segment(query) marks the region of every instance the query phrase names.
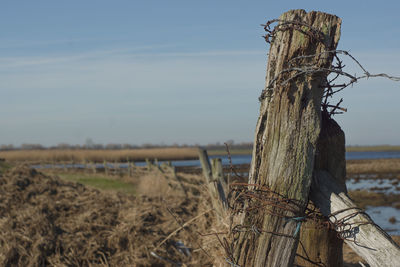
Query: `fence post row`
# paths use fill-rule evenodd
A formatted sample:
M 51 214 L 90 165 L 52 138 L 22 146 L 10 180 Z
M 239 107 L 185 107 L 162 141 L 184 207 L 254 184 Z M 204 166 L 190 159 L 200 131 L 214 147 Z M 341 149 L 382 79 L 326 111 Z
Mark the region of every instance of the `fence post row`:
M 220 220 L 224 220 L 228 215 L 227 211 L 227 207 L 228 207 L 225 193 L 227 189 L 223 187 L 227 185 L 223 182 L 222 165 L 223 164 L 219 165 L 218 160 L 214 161 L 213 167 L 211 166 L 209 158 L 206 150 L 199 148 L 198 150 L 199 158 L 202 168 L 204 177 L 206 178 L 207 187 L 210 194 L 213 207 L 216 211 L 218 216 L 219 216 Z

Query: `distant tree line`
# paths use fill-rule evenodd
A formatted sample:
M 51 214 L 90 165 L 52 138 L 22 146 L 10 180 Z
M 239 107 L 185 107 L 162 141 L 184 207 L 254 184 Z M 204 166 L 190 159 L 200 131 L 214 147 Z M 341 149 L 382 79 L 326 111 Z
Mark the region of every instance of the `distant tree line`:
M 224 143 L 219 142 L 212 144 L 202 145 L 196 144 L 192 145 L 186 144 L 174 144 L 170 145 L 162 144 L 154 144 L 146 143 L 141 145 L 127 144 L 118 144 L 114 143 L 104 144 L 95 143 L 88 139 L 85 144 L 81 145 L 80 144 L 76 144 L 60 143 L 56 145 L 52 146 L 45 146 L 38 144 L 24 143 L 19 146 L 15 146 L 11 144 L 6 144 L 0 145 L 0 151 L 23 150 L 53 150 L 57 149 L 66 150 L 76 150 L 80 149 L 95 150 L 120 150 L 124 149 L 157 148 L 184 148 L 197 147 L 201 146 L 209 150 L 217 150 L 226 149 L 225 143 L 229 146 L 230 149 L 252 149 L 252 143 L 250 142 L 235 143 L 232 139 Z

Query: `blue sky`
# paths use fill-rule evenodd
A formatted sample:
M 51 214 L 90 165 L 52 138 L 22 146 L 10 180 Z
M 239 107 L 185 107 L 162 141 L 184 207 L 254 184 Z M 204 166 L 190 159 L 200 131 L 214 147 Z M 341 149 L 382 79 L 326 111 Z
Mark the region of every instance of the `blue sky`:
M 203 144 L 233 140 L 237 142 L 252 141 L 259 108 L 258 97 L 263 89 L 268 47 L 261 37 L 264 33 L 260 25 L 290 9 L 317 10 L 335 14 L 343 19 L 342 32 L 339 48 L 351 51 L 370 72 L 383 72 L 400 76 L 400 24 L 398 17 L 400 1 L 335 1 L 333 6 L 331 1 L 97 1 L 2 1 L 0 10 L 0 144 L 40 143 L 46 145 L 54 145 L 60 143 L 83 144 L 88 137 L 97 143 L 130 143 Z M 378 78 L 360 82 L 345 91 L 339 96 L 344 98 L 343 106 L 348 107 L 348 112 L 335 117 L 345 131 L 347 145 L 400 144 L 400 83 Z M 362 73 L 349 64 L 349 73 Z

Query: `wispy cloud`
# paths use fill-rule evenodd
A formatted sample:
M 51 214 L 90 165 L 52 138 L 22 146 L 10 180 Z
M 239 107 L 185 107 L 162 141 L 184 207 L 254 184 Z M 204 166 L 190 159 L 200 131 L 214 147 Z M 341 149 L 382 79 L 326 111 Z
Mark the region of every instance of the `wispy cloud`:
M 138 47 L 134 47 L 118 48 L 98 50 L 88 51 L 79 53 L 54 55 L 50 56 L 8 57 L 0 57 L 0 69 L 5 69 L 23 67 L 32 67 L 46 65 L 55 65 L 81 61 L 100 60 L 109 60 L 135 58 L 166 58 L 201 57 L 209 57 L 244 56 L 261 55 L 265 54 L 265 51 L 244 50 L 240 50 L 224 51 L 226 50 L 183 52 L 157 52 L 157 49 L 164 48 L 167 46 L 142 46 Z
M 74 122 L 87 132 L 87 136 L 101 136 L 106 140 L 108 136 L 119 135 L 105 126 L 105 120 L 117 118 L 130 134 L 137 133 L 137 128 L 142 128 L 144 132 L 158 133 L 158 125 L 165 125 L 167 120 L 171 135 L 177 131 L 186 131 L 187 136 L 199 135 L 196 128 L 200 120 L 202 125 L 210 124 L 224 136 L 227 131 L 251 138 L 258 108 L 257 99 L 264 84 L 266 57 L 266 51 L 250 50 L 238 50 L 178 51 L 177 47 L 142 46 L 101 49 L 77 53 L 24 57 L 0 57 L 0 112 L 13 114 L 1 120 L 3 125 L 10 125 L 7 139 L 13 140 L 13 129 L 23 129 L 28 121 L 41 121 L 46 129 L 63 129 L 53 134 L 66 135 L 64 122 Z M 343 93 L 350 114 L 343 115 L 343 123 L 350 143 L 356 143 L 358 133 L 353 127 L 361 121 L 354 114 L 358 111 L 365 112 L 366 119 L 372 117 L 370 107 L 374 105 L 377 115 L 383 107 L 376 103 L 387 101 L 375 95 L 384 92 L 394 92 L 390 100 L 398 99 L 400 90 L 393 90 L 398 84 L 384 82 L 389 87 L 375 91 L 378 81 L 357 84 Z M 375 72 L 379 66 L 391 66 L 379 71 L 397 74 L 400 54 L 390 54 L 353 53 L 368 70 Z M 231 120 L 236 122 L 220 128 L 221 121 Z M 82 118 L 95 123 L 96 127 L 87 127 Z M 397 115 L 393 112 L 386 117 L 394 120 Z M 394 109 L 395 103 L 384 106 Z M 237 123 L 246 127 L 237 130 Z M 359 71 L 349 66 L 349 72 Z M 132 125 L 128 126 L 121 121 L 129 121 Z

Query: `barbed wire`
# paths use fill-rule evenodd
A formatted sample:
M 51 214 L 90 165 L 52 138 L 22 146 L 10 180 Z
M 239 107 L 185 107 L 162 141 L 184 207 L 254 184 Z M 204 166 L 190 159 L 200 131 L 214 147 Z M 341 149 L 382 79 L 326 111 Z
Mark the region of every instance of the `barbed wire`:
M 359 231 L 359 227 L 366 224 L 377 225 L 371 221 L 363 220 L 356 222 L 349 220 L 359 215 L 368 216 L 363 209 L 355 207 L 348 208 L 337 211 L 327 216 L 322 215 L 318 208 L 311 202 L 305 203 L 299 200 L 287 198 L 265 185 L 242 183 L 232 183 L 230 186 L 230 192 L 228 197 L 235 196 L 234 200 L 227 203 L 235 203 L 229 206 L 232 217 L 240 213 L 244 213 L 248 215 L 257 214 L 262 210 L 263 213 L 279 217 L 284 219 L 284 225 L 293 220 L 297 225 L 293 234 L 282 233 L 265 229 L 256 224 L 237 224 L 230 228 L 229 234 L 233 237 L 230 244 L 225 238 L 224 242 L 220 242 L 223 246 L 227 257 L 227 261 L 237 265 L 233 256 L 233 247 L 238 238 L 238 234 L 245 232 L 250 232 L 254 238 L 264 234 L 271 234 L 276 236 L 295 239 L 299 238 L 300 227 L 316 229 L 324 229 L 336 231 L 338 239 L 352 242 L 358 246 L 365 247 L 364 245 L 359 243 L 356 238 Z M 339 219 L 337 217 L 340 213 L 352 211 Z M 314 223 L 304 227 L 304 223 L 309 221 Z M 307 204 L 304 211 L 300 208 Z M 218 233 L 222 235 L 228 233 Z
M 273 19 L 264 24 L 261 25 L 267 33 L 264 37 L 265 41 L 268 43 L 272 43 L 274 40 L 277 32 L 280 31 L 285 31 L 290 29 L 294 29 L 318 41 L 322 42 L 324 39 L 324 35 L 322 32 L 306 23 L 301 21 L 302 20 L 287 20 Z M 271 25 L 275 23 L 280 23 L 277 25 L 271 30 Z
M 251 237 L 256 238 L 263 234 L 269 234 L 281 237 L 295 239 L 299 239 L 300 230 L 301 226 L 305 229 L 325 229 L 335 231 L 338 239 L 353 242 L 355 245 L 374 250 L 373 248 L 367 247 L 357 241 L 357 235 L 360 231 L 359 227 L 366 224 L 377 225 L 371 221 L 361 219 L 361 221 L 355 222 L 348 221 L 359 215 L 368 216 L 363 209 L 355 207 L 346 208 L 335 212 L 327 216 L 322 215 L 319 210 L 312 202 L 308 201 L 305 210 L 301 213 L 301 207 L 305 203 L 294 199 L 286 198 L 265 185 L 252 184 L 246 183 L 232 183 L 230 186 L 230 192 L 228 196 L 228 203 L 236 203 L 233 205 L 229 205 L 230 215 L 231 218 L 239 213 L 256 214 L 261 211 L 272 216 L 277 216 L 284 219 L 284 225 L 292 221 L 297 224 L 294 233 L 290 234 L 264 229 L 256 223 L 252 224 L 242 224 L 230 225 L 229 229 L 218 232 L 204 233 L 196 232 L 201 236 L 207 236 L 214 235 L 225 252 L 224 260 L 232 266 L 238 267 L 239 265 L 234 256 L 234 248 L 240 233 L 247 232 L 252 233 Z M 295 255 L 305 260 L 317 264 L 307 257 L 307 252 L 304 251 L 304 255 Z M 340 213 L 352 211 L 338 219 Z M 234 201 L 229 200 L 230 196 L 235 196 Z M 303 224 L 306 222 L 314 222 L 311 224 Z M 304 250 L 303 244 L 299 241 Z
M 228 207 L 231 213 L 231 222 L 229 232 L 214 233 L 225 252 L 226 256 L 225 260 L 232 266 L 239 267 L 238 263 L 234 257 L 234 247 L 241 233 L 246 232 L 252 233 L 250 237 L 256 238 L 263 234 L 269 234 L 287 238 L 298 239 L 301 226 L 306 222 L 313 222 L 310 227 L 314 229 L 328 229 L 336 231 L 338 238 L 344 240 L 352 242 L 359 246 L 364 246 L 357 241 L 356 237 L 360 230 L 359 227 L 366 224 L 376 224 L 369 220 L 362 219 L 358 222 L 354 222 L 354 218 L 360 215 L 369 217 L 364 210 L 355 207 L 342 209 L 325 217 L 310 201 L 305 202 L 289 198 L 273 190 L 266 185 L 235 182 L 231 184 L 228 196 Z M 400 77 L 391 76 L 385 73 L 371 74 L 355 57 L 345 50 L 338 50 L 327 47 L 327 50 L 314 54 L 296 56 L 284 64 L 285 68 L 269 80 L 259 99 L 261 101 L 274 95 L 274 89 L 280 86 L 285 86 L 297 79 L 321 75 L 325 77 L 320 87 L 324 90 L 321 105 L 322 110 L 330 116 L 346 112 L 346 108 L 340 107 L 343 102 L 342 98 L 335 104 L 330 104 L 329 99 L 339 92 L 363 79 L 380 77 L 399 82 Z M 267 43 L 275 42 L 276 35 L 278 31 L 296 30 L 308 36 L 311 41 L 324 43 L 325 35 L 319 30 L 299 20 L 285 20 L 273 19 L 262 25 L 267 33 L 264 37 Z M 233 225 L 233 218 L 241 213 L 247 216 L 256 216 L 259 212 L 284 219 L 282 223 L 296 222 L 296 227 L 293 234 L 282 233 L 265 229 L 260 225 L 260 221 L 248 224 L 241 222 Z M 362 75 L 351 74 L 345 70 L 342 57 L 349 58 L 361 71 Z M 244 178 L 236 172 L 232 162 L 229 146 L 225 143 L 229 161 L 231 174 L 239 178 Z M 338 215 L 346 211 L 347 214 L 338 219 Z M 230 236 L 227 238 L 219 238 L 221 234 Z M 279 23 L 272 30 L 271 25 L 275 23 Z M 339 78 L 346 80 L 337 84 Z M 331 63 L 327 63 L 327 59 L 332 59 Z
M 245 177 L 237 172 L 235 167 L 234 166 L 232 162 L 232 159 L 229 146 L 227 143 L 224 143 L 224 144 L 226 148 L 227 155 L 230 169 L 230 175 L 235 176 L 235 177 L 243 180 L 247 177 Z
M 321 105 L 322 110 L 326 112 L 331 116 L 336 114 L 340 114 L 348 110 L 340 106 L 343 101 L 342 97 L 336 104 L 330 104 L 328 100 L 339 92 L 363 79 L 380 77 L 395 81 L 400 81 L 400 77 L 393 76 L 383 73 L 372 74 L 353 56 L 347 50 L 334 50 L 330 49 L 316 54 L 308 55 L 301 55 L 289 60 L 286 64 L 286 68 L 282 70 L 271 79 L 262 92 L 259 98 L 260 103 L 265 99 L 269 99 L 273 96 L 275 87 L 280 86 L 285 86 L 290 82 L 300 77 L 322 74 L 325 74 L 326 78 L 320 86 L 324 89 L 323 98 Z M 296 30 L 310 37 L 311 40 L 315 40 L 324 44 L 324 33 L 302 21 L 296 20 L 289 21 L 285 20 L 273 19 L 262 25 L 267 33 L 264 37 L 268 44 L 273 42 L 278 31 Z M 345 66 L 339 55 L 347 57 L 361 69 L 362 75 L 351 74 L 344 70 Z M 330 67 L 326 67 L 320 66 L 320 60 L 326 60 L 330 55 L 334 59 Z M 340 77 L 348 80 L 340 84 L 333 83 Z M 332 74 L 336 76 L 328 81 L 328 76 Z M 271 31 L 272 23 L 280 23 L 274 27 Z

